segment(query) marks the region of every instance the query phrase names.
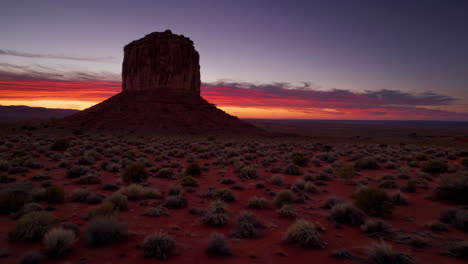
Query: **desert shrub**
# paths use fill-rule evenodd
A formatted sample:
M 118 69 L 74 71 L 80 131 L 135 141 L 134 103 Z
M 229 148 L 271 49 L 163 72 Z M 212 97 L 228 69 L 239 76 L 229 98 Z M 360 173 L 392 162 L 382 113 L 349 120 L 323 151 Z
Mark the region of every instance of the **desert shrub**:
M 458 229 L 459 229 L 464 232 L 468 232 L 468 209 L 462 208 L 449 208 L 442 212 L 440 217 L 439 219 L 443 222 L 449 224 Z
M 316 158 L 322 161 L 326 162 L 331 163 L 339 159 L 336 153 L 330 152 L 321 152 L 316 155 Z
M 252 166 L 244 166 L 244 167 L 240 169 L 238 176 L 239 178 L 246 179 L 256 179 L 260 177 L 260 172 L 259 168 L 255 165 L 250 165 Z
M 322 207 L 324 209 L 331 209 L 337 204 L 341 203 L 345 203 L 346 201 L 340 198 L 334 197 L 330 197 L 329 199 L 328 197 L 325 203 Z
M 101 187 L 102 190 L 118 190 L 119 188 L 119 186 L 115 184 L 111 183 L 104 183 Z
M 340 178 L 349 179 L 354 177 L 358 175 L 357 174 L 354 167 L 351 165 L 347 165 L 338 169 L 338 173 L 337 173 Z
M 305 153 L 297 152 L 296 152 L 292 154 L 291 157 L 292 162 L 296 165 L 302 167 L 306 166 L 309 160 Z
M 391 200 L 393 204 L 398 205 L 408 205 L 409 203 L 408 199 L 406 197 L 403 193 L 399 192 L 396 192 L 396 193 L 390 196 L 390 200 Z
M 448 226 L 445 224 L 437 220 L 435 220 L 427 223 L 426 226 L 430 229 L 436 231 L 448 231 Z
M 185 168 L 184 174 L 188 176 L 200 176 L 202 173 L 202 169 L 198 163 L 196 162 L 194 162 L 190 164 Z
M 215 191 L 214 197 L 222 200 L 227 202 L 231 202 L 236 201 L 236 198 L 231 190 L 227 189 L 219 189 Z
M 267 199 L 266 199 L 262 197 L 258 198 L 260 197 L 253 196 L 248 202 L 248 208 L 253 209 L 263 209 L 267 207 L 268 207 L 268 203 Z
M 418 248 L 422 248 L 426 247 L 428 243 L 427 242 L 425 239 L 419 237 L 413 236 L 411 236 L 408 243 L 410 245 L 413 247 Z
M 284 177 L 282 175 L 278 174 L 276 174 L 271 177 L 269 182 L 274 185 L 282 186 L 280 185 L 282 185 L 284 181 Z
M 41 211 L 35 211 L 24 215 L 19 219 L 13 229 L 9 234 L 9 238 L 14 241 L 36 241 L 41 240 L 43 236 L 52 225 L 54 224 L 55 220 L 49 213 Z
M 32 212 L 40 211 L 44 211 L 45 210 L 43 206 L 41 204 L 37 203 L 28 203 L 24 205 L 23 206 L 20 210 L 19 210 L 9 215 L 14 219 L 17 219 L 26 214 Z
M 86 202 L 86 200 L 88 197 L 92 192 L 88 189 L 81 188 L 79 189 L 75 189 L 70 196 L 70 200 L 74 202 Z
M 124 211 L 128 209 L 128 197 L 118 192 L 117 192 L 107 197 L 106 202 L 112 204 L 115 209 L 120 211 Z
M 316 180 L 327 181 L 331 181 L 333 178 L 334 177 L 330 174 L 325 172 L 321 172 L 317 175 Z
M 409 180 L 406 185 L 407 186 L 402 187 L 402 191 L 407 192 L 413 193 L 416 192 L 417 188 L 417 182 L 413 180 Z
M 156 198 L 160 196 L 158 190 L 147 187 L 137 184 L 131 184 L 131 185 L 121 188 L 119 192 L 124 195 L 127 196 L 128 200 L 132 200 L 151 199 Z
M 50 180 L 51 178 L 47 172 L 41 172 L 37 174 L 32 177 L 31 178 L 32 181 L 39 181 Z
M 128 234 L 127 229 L 124 225 L 118 222 L 116 218 L 110 217 L 95 217 L 90 223 L 85 230 L 85 240 L 87 245 L 91 247 L 110 244 L 122 241 L 126 239 Z
M 355 203 L 357 207 L 363 210 L 368 214 L 372 216 L 390 216 L 392 213 L 394 207 L 392 202 L 390 198 L 387 193 L 379 189 L 374 188 L 370 187 L 365 187 L 356 192 L 354 196 L 356 200 Z
M 373 264 L 412 264 L 417 263 L 412 257 L 405 253 L 399 252 L 394 251 L 391 246 L 383 242 L 379 244 L 374 244 L 367 249 L 366 263 Z
M 361 227 L 361 229 L 365 235 L 372 236 L 376 236 L 380 237 L 382 236 L 389 235 L 392 231 L 391 227 L 386 223 L 384 221 L 378 220 L 368 219 Z
M 329 219 L 335 222 L 345 224 L 355 225 L 359 225 L 363 224 L 366 217 L 366 214 L 357 208 L 350 204 L 346 203 L 339 203 L 335 205 L 334 205 L 331 210 L 329 214 Z
M 320 191 L 316 185 L 314 183 L 310 182 L 306 182 L 304 186 L 304 191 L 308 192 L 309 193 L 316 193 L 320 192 Z
M 124 173 L 122 174 L 122 178 L 123 182 L 128 183 L 139 183 L 145 181 L 148 177 L 149 175 L 144 165 L 140 163 L 133 163 L 127 167 Z
M 183 195 L 169 195 L 171 196 L 167 196 L 165 201 L 164 206 L 168 207 L 169 208 L 183 208 L 187 207 L 187 198 Z
M 283 190 L 279 191 L 275 198 L 274 202 L 276 207 L 278 207 L 278 208 L 284 205 L 285 204 L 289 204 L 293 203 L 296 199 L 294 194 L 289 190 Z
M 390 161 L 387 161 L 385 164 L 385 169 L 396 169 L 398 168 L 398 164 L 394 162 Z
M 232 233 L 233 238 L 234 237 L 241 238 L 252 238 L 259 237 L 261 234 L 259 230 L 259 229 L 263 227 L 262 223 L 261 223 L 253 213 L 247 212 L 241 212 L 237 219 L 235 228 L 234 229 Z
M 436 174 L 443 173 L 448 171 L 448 164 L 440 160 L 437 160 L 433 159 L 435 160 L 430 160 L 423 163 L 421 167 L 421 170 L 424 172 L 431 174 Z
M 215 232 L 211 234 L 208 242 L 207 253 L 218 256 L 230 256 L 232 255 L 232 251 L 230 246 L 226 238 L 223 234 Z
M 160 206 L 158 207 L 151 207 L 146 209 L 144 215 L 154 217 L 168 216 L 170 215 L 167 208 Z
M 345 249 L 339 249 L 332 252 L 331 257 L 332 257 L 336 259 L 351 259 L 354 257 Z
M 281 208 L 277 210 L 279 217 L 286 218 L 294 218 L 298 215 L 297 214 L 294 208 L 291 204 L 284 204 Z
M 53 144 L 52 144 L 50 149 L 52 150 L 59 151 L 65 151 L 68 147 L 69 149 L 70 144 L 69 140 L 65 138 L 60 138 L 56 140 L 55 140 Z
M 7 214 L 15 212 L 22 208 L 26 204 L 33 200 L 34 185 L 29 182 L 15 182 L 17 183 L 12 183 L 2 187 L 0 190 L 0 214 Z
M 191 176 L 184 176 L 181 180 L 180 184 L 183 186 L 197 187 L 199 184 L 197 179 Z
M 71 178 L 77 178 L 88 173 L 88 169 L 86 167 L 82 166 L 74 166 L 69 169 L 67 175 Z
M 460 174 L 453 178 L 449 176 L 443 176 L 439 184 L 433 191 L 432 197 L 438 200 L 444 200 L 449 201 L 460 204 L 464 204 L 464 205 L 468 204 L 468 174 Z
M 303 173 L 303 172 L 300 168 L 300 167 L 294 164 L 290 164 L 284 169 L 284 173 L 288 175 L 302 175 Z
M 48 231 L 44 236 L 43 243 L 44 243 L 47 255 L 53 257 L 60 257 L 72 249 L 73 245 L 76 240 L 75 234 L 73 231 L 69 230 L 59 227 L 60 228 L 54 228 Z
M 226 209 L 225 205 L 221 200 L 217 200 L 213 202 L 212 202 L 206 213 L 203 215 L 202 220 L 203 223 L 206 224 L 213 226 L 222 226 L 226 225 L 229 219 Z
M 228 185 L 236 183 L 236 181 L 234 179 L 230 178 L 223 178 L 221 181 L 222 184 L 224 184 Z
M 44 259 L 44 255 L 42 253 L 34 251 L 32 251 L 24 254 L 21 258 L 20 263 L 23 264 L 38 264 L 43 263 Z
M 468 158 L 465 158 L 461 160 L 461 164 L 465 167 L 468 168 Z
M 170 179 L 174 177 L 175 177 L 175 175 L 174 171 L 170 168 L 162 168 L 157 172 L 155 176 L 158 178 L 165 178 Z
M 379 169 L 380 167 L 376 159 L 372 157 L 363 157 L 359 159 L 354 163 L 354 166 L 356 170 L 375 169 Z
M 163 260 L 167 259 L 174 251 L 176 247 L 176 243 L 174 239 L 169 235 L 160 231 L 158 234 L 150 235 L 145 238 L 141 247 L 143 250 L 145 258 L 154 258 L 158 259 Z
M 284 241 L 287 243 L 296 245 L 303 248 L 325 248 L 327 244 L 322 240 L 319 232 L 312 223 L 305 220 L 298 220 L 290 226 L 287 230 L 284 237 Z
M 456 242 L 449 247 L 448 249 L 448 253 L 452 256 L 459 258 L 466 259 L 468 258 L 468 241 L 458 241 L 460 242 Z
M 95 184 L 100 184 L 101 182 L 101 180 L 99 176 L 94 174 L 88 174 L 80 176 L 78 180 L 77 181 L 78 184 L 86 185 Z
M 61 203 L 64 201 L 65 197 L 65 193 L 60 187 L 53 185 L 46 188 L 43 194 L 43 198 L 46 202 L 51 203 Z

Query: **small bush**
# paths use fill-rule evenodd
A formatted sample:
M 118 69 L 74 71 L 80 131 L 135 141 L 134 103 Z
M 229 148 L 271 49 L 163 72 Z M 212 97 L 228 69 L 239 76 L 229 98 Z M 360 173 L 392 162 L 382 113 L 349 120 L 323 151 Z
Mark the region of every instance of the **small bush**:
M 408 199 L 406 197 L 403 193 L 399 192 L 396 192 L 396 193 L 390 196 L 390 200 L 391 200 L 393 204 L 398 205 L 408 205 L 409 203 Z
M 187 207 L 187 200 L 185 196 L 183 195 L 170 195 L 172 196 L 167 196 L 165 201 L 164 205 L 169 208 L 183 208 Z
M 359 225 L 363 224 L 366 217 L 365 213 L 358 209 L 352 205 L 347 203 L 339 203 L 334 205 L 330 212 L 329 216 L 330 220 L 331 220 L 338 223 L 354 225 Z
M 279 217 L 286 218 L 294 218 L 298 215 L 297 214 L 293 206 L 289 204 L 284 204 L 281 208 L 277 210 Z
M 260 172 L 259 168 L 255 165 L 251 165 L 253 166 L 245 166 L 242 168 L 240 170 L 238 177 L 242 179 L 256 179 L 260 177 Z
M 159 192 L 155 189 L 150 188 L 137 184 L 132 184 L 130 185 L 125 187 L 120 190 L 119 192 L 124 195 L 129 199 L 127 200 L 133 200 L 133 201 L 137 200 L 148 199 L 152 199 L 156 198 L 160 196 Z
M 236 201 L 236 198 L 231 190 L 227 189 L 219 189 L 215 191 L 215 198 L 217 198 L 227 202 L 231 202 Z
M 430 221 L 432 222 L 427 223 L 427 227 L 431 229 L 431 230 L 438 231 L 448 231 L 448 226 L 443 223 L 436 220 L 434 221 Z
M 361 189 L 354 195 L 356 200 L 355 203 L 357 207 L 363 210 L 368 214 L 372 216 L 391 216 L 394 206 L 386 192 L 378 189 L 369 187 L 366 187 Z
M 202 173 L 202 169 L 198 163 L 196 162 L 194 162 L 190 164 L 185 168 L 185 170 L 184 174 L 188 176 L 200 176 Z
M 234 237 L 241 238 L 252 238 L 259 237 L 261 232 L 257 229 L 264 227 L 254 214 L 247 212 L 241 212 L 237 219 L 236 225 L 232 233 L 233 238 Z
M 70 196 L 70 200 L 74 202 L 86 202 L 86 200 L 88 197 L 92 192 L 88 189 L 85 189 L 82 188 L 74 190 Z
M 60 187 L 53 185 L 48 187 L 47 187 L 44 192 L 43 197 L 44 200 L 49 203 L 61 203 L 64 201 L 65 197 L 65 193 Z
M 274 203 L 277 208 L 281 207 L 285 204 L 289 204 L 293 203 L 296 199 L 294 194 L 289 190 L 282 190 L 276 195 Z
M 459 229 L 464 232 L 468 232 L 468 209 L 458 208 L 449 208 L 442 212 L 442 213 L 439 219 L 443 222 L 449 224 L 458 229 Z
M 468 174 L 460 174 L 453 178 L 449 176 L 444 176 L 441 180 L 439 184 L 433 191 L 432 198 L 439 200 L 444 200 L 449 201 L 460 204 L 467 205 L 468 203 Z
M 51 150 L 58 151 L 64 151 L 70 147 L 70 143 L 68 139 L 64 138 L 62 138 L 55 140 L 55 141 L 51 146 Z
M 22 208 L 26 204 L 32 201 L 33 197 L 34 185 L 29 182 L 16 182 L 18 183 L 13 183 L 2 187 L 0 191 L 0 214 L 4 215 L 15 212 Z
M 431 174 L 437 174 L 444 173 L 448 171 L 448 164 L 440 160 L 430 160 L 425 162 L 424 162 L 421 167 L 421 170 L 424 172 Z
M 303 171 L 297 165 L 293 164 L 289 164 L 284 170 L 284 173 L 288 175 L 302 175 L 303 173 Z
M 170 215 L 167 208 L 161 206 L 159 207 L 153 207 L 147 208 L 144 214 L 144 215 L 154 217 L 168 216 Z
M 139 183 L 145 181 L 148 177 L 149 175 L 144 165 L 139 163 L 134 163 L 129 166 L 126 169 L 122 176 L 122 178 L 123 182 L 128 183 Z
M 112 217 L 116 215 L 118 213 L 119 209 L 112 203 L 108 201 L 106 201 L 88 213 L 86 217 L 87 219 L 91 219 L 97 217 Z
M 309 161 L 309 159 L 304 153 L 296 152 L 292 154 L 291 159 L 294 164 L 301 167 L 305 167 Z
M 55 221 L 53 217 L 49 213 L 41 211 L 35 211 L 24 215 L 19 219 L 14 228 L 9 234 L 9 238 L 14 241 L 22 241 L 31 242 L 41 240 L 49 228 L 53 225 Z
M 127 230 L 125 226 L 112 217 L 98 217 L 93 219 L 86 229 L 85 232 L 85 240 L 87 245 L 91 247 L 110 244 L 122 241 L 127 238 Z
M 77 181 L 78 184 L 87 185 L 96 184 L 100 184 L 101 182 L 101 180 L 99 176 L 97 175 L 91 174 L 88 174 L 80 176 L 78 180 Z
M 331 197 L 327 199 L 325 203 L 322 207 L 324 209 L 331 209 L 337 204 L 341 203 L 345 203 L 346 201 L 340 198 L 335 197 Z
M 124 211 L 128 209 L 128 197 L 118 192 L 117 192 L 113 194 L 106 199 L 106 202 L 111 203 L 114 207 L 116 209 L 120 211 Z
M 227 224 L 229 219 L 229 218 L 226 211 L 225 205 L 221 200 L 217 200 L 212 203 L 211 204 L 206 213 L 203 215 L 202 220 L 203 223 L 208 225 L 215 226 L 223 226 Z
M 461 164 L 465 167 L 468 168 L 468 158 L 465 158 L 461 160 Z
M 384 222 L 380 220 L 367 220 L 361 227 L 361 229 L 365 235 L 371 236 L 375 236 L 380 237 L 385 236 L 391 234 L 392 230 L 390 226 Z
M 309 193 L 319 193 L 320 191 L 316 185 L 314 183 L 310 182 L 306 182 L 304 186 L 304 191 L 308 192 Z
M 197 187 L 199 184 L 197 179 L 191 176 L 186 176 L 182 178 L 180 183 L 182 186 Z
M 142 245 L 142 250 L 143 248 L 145 258 L 154 258 L 158 259 L 163 260 L 167 259 L 174 251 L 176 247 L 176 243 L 174 239 L 169 235 L 162 232 L 152 235 L 146 237 Z
M 342 167 L 338 170 L 338 176 L 341 178 L 345 179 L 349 179 L 354 177 L 358 175 L 357 174 L 354 167 L 351 165 L 347 165 Z
M 395 251 L 387 244 L 383 242 L 379 244 L 374 244 L 368 248 L 367 252 L 366 263 L 373 264 L 414 264 L 416 263 L 414 259 L 406 253 L 398 252 Z
M 47 255 L 54 257 L 60 257 L 72 249 L 73 245 L 76 240 L 75 234 L 73 231 L 65 229 L 59 227 L 52 229 L 45 234 L 43 240 L 45 247 Z
M 267 207 L 268 207 L 268 202 L 265 198 L 261 197 L 261 198 L 254 196 L 248 202 L 248 208 L 253 209 L 263 209 Z
M 284 181 L 284 177 L 282 175 L 278 174 L 274 175 L 270 178 L 270 184 L 281 186 L 282 185 Z
M 305 220 L 298 220 L 288 228 L 285 234 L 284 241 L 287 243 L 296 245 L 303 248 L 325 248 L 327 244 L 321 239 L 321 236 L 313 224 Z
M 75 166 L 71 168 L 70 168 L 67 173 L 68 177 L 73 178 L 77 178 L 88 173 L 88 169 L 86 167 L 82 166 Z
M 232 255 L 232 251 L 230 246 L 225 236 L 222 234 L 215 232 L 210 235 L 210 236 L 207 249 L 207 253 L 218 256 L 230 256 Z
M 356 170 L 361 170 L 370 169 L 375 170 L 380 168 L 380 167 L 376 159 L 371 157 L 365 157 L 361 158 L 355 162 L 354 166 Z

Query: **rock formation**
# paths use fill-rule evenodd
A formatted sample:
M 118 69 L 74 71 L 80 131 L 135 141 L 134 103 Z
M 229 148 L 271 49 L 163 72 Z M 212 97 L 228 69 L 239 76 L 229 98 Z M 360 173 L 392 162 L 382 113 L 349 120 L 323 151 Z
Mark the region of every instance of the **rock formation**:
M 200 76 L 199 55 L 190 39 L 181 35 L 176 35 L 168 30 L 164 32 L 155 32 L 130 43 L 124 47 L 124 58 L 122 70 L 122 92 L 98 104 L 66 118 L 65 123 L 70 126 L 97 129 L 129 129 L 162 130 L 189 132 L 219 131 L 236 133 L 263 134 L 263 131 L 219 109 L 214 105 L 209 103 L 200 96 Z

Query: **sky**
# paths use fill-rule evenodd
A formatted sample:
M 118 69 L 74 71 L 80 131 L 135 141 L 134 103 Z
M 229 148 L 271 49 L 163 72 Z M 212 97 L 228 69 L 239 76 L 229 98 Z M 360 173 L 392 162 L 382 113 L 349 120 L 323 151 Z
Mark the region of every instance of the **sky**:
M 166 1 L 86 1 L 15 0 L 1 2 L 0 10 L 0 105 L 23 105 L 62 108 L 85 109 L 121 91 L 121 71 L 123 56 L 123 46 L 152 32 L 169 29 L 176 34 L 182 34 L 192 39 L 200 56 L 202 86 L 201 93 L 204 98 L 229 113 L 245 118 L 354 119 L 374 120 L 468 120 L 468 20 L 468 2 L 463 0 L 439 1 L 428 0 L 420 1 L 325 0 L 321 1 L 228 0 Z

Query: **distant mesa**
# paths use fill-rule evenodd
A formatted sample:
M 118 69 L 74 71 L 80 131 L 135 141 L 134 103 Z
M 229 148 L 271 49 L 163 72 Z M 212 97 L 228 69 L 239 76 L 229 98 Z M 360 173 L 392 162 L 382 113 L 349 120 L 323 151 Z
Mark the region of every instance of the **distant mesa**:
M 200 76 L 199 53 L 194 49 L 193 41 L 182 35 L 173 34 L 169 29 L 164 32 L 153 32 L 138 40 L 133 41 L 124 47 L 124 57 L 122 69 L 122 92 L 92 107 L 65 118 L 65 123 L 70 126 L 94 129 L 137 129 L 170 130 L 188 132 L 219 131 L 238 132 L 253 134 L 263 133 L 263 131 L 217 108 L 200 96 Z

